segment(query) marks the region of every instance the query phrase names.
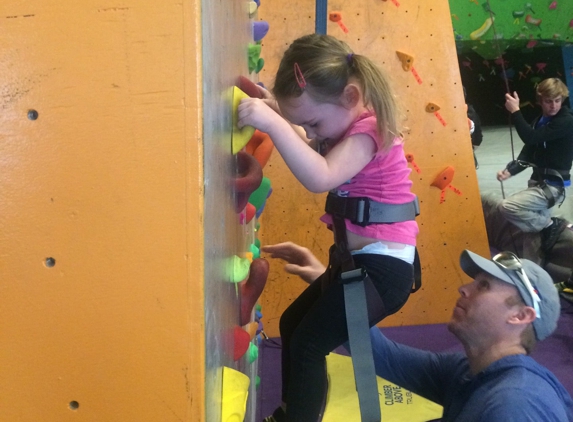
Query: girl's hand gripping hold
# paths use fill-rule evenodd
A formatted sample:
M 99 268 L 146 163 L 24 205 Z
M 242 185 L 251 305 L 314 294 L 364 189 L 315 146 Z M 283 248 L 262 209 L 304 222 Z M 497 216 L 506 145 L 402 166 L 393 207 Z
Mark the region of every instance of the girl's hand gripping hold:
M 289 126 L 287 122 L 274 110 L 271 107 L 267 102 L 272 102 L 275 100 L 269 99 L 264 100 L 256 98 L 247 98 L 242 100 L 238 108 L 238 127 L 241 128 L 246 125 L 250 125 L 263 132 L 270 133 L 282 126 Z

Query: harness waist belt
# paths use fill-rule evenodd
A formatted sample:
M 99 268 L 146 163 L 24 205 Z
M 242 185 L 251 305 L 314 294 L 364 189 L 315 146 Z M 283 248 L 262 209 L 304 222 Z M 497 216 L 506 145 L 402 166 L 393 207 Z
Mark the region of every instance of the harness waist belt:
M 325 212 L 329 214 L 338 215 L 349 220 L 354 224 L 362 226 L 366 226 L 370 224 L 391 223 L 414 220 L 416 216 L 420 214 L 418 199 L 417 197 L 411 202 L 403 204 L 389 204 L 374 201 L 367 197 L 340 197 L 333 193 L 329 193 L 326 200 Z
M 555 169 L 534 167 L 533 170 L 535 175 L 539 177 L 543 178 L 543 176 L 553 176 L 557 178 L 562 180 L 565 179 L 570 179 L 570 171 L 568 170 L 559 170 Z

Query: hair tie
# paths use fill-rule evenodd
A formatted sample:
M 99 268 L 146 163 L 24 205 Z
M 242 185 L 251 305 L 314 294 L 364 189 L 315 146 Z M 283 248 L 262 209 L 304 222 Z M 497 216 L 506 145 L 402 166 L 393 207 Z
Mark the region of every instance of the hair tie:
M 298 85 L 301 90 L 303 90 L 306 86 L 306 82 L 298 63 L 294 62 L 294 74 Z
M 353 63 L 353 61 L 354 53 L 351 53 L 347 55 L 346 60 L 347 58 L 347 62 L 351 67 Z

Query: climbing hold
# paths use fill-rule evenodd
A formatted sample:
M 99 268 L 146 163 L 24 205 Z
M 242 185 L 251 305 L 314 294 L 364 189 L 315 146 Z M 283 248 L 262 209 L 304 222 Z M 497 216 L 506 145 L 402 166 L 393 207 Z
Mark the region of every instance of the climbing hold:
M 252 364 L 254 362 L 258 359 L 258 348 L 255 344 L 251 343 L 250 343 L 246 354 L 247 356 L 247 361 Z
M 489 16 L 485 21 L 480 28 L 479 28 L 471 33 L 470 34 L 470 39 L 475 40 L 483 36 L 489 30 L 493 23 L 495 19 L 494 16 Z
M 237 175 L 233 181 L 233 185 L 235 196 L 235 212 L 240 213 L 245 207 L 249 201 L 250 195 L 257 190 L 261 183 L 263 178 L 263 174 L 262 169 L 258 161 L 251 155 L 243 151 L 239 151 L 236 155 L 237 159 Z M 247 213 L 247 222 L 250 220 Z
M 547 65 L 548 64 L 543 62 L 539 62 L 535 64 L 536 68 L 537 68 L 537 72 L 535 73 L 545 73 L 545 69 Z
M 262 40 L 269 30 L 269 23 L 266 21 L 254 21 L 252 24 L 253 38 L 255 42 Z
M 433 113 L 443 126 L 446 126 L 447 124 L 443 118 L 438 111 L 441 108 L 436 104 L 431 102 L 426 105 L 425 110 L 425 111 L 429 113 Z
M 407 153 L 405 156 L 408 163 L 410 163 L 414 169 L 417 173 L 421 173 L 421 171 L 419 167 L 417 165 L 414 160 L 414 155 L 410 153 Z
M 241 128 L 238 127 L 238 108 L 242 99 L 249 98 L 248 95 L 235 86 L 233 88 L 233 97 L 232 126 L 231 142 L 232 140 L 232 153 L 237 154 L 248 142 L 254 133 L 255 128 L 251 126 L 245 126 Z
M 264 66 L 264 60 L 263 58 L 259 58 L 256 64 L 256 66 L 254 70 L 257 74 L 261 71 Z
M 247 351 L 249 347 L 250 342 L 250 338 L 249 333 L 242 329 L 241 327 L 235 326 L 233 330 L 234 345 L 234 349 L 233 358 L 236 361 L 242 357 Z
M 431 186 L 437 187 L 441 190 L 445 189 L 451 182 L 453 180 L 453 176 L 455 171 L 453 167 L 449 166 L 443 170 L 434 180 L 431 184 Z
M 247 95 L 252 98 L 263 98 L 263 94 L 259 89 L 256 84 L 246 77 L 241 75 L 238 78 L 236 86 Z
M 249 43 L 248 48 L 248 65 L 249 73 L 251 73 L 257 69 L 259 65 L 259 60 L 261 52 L 261 46 L 259 43 L 255 44 Z
M 249 198 L 249 203 L 251 203 L 257 210 L 263 206 L 265 201 L 269 194 L 271 187 L 271 182 L 267 177 L 263 177 L 260 186 L 253 192 Z
M 439 110 L 440 108 L 440 106 L 434 103 L 428 103 L 426 106 L 426 111 L 429 113 L 433 113 Z
M 252 253 L 254 258 L 260 258 L 260 250 L 256 245 L 252 244 L 249 247 L 249 251 Z
M 525 19 L 525 22 L 532 25 L 540 27 L 540 25 L 542 21 L 542 19 L 533 18 L 532 16 L 528 14 Z
M 348 33 L 349 31 L 342 21 L 342 16 L 341 12 L 333 12 L 329 13 L 329 20 L 337 23 L 344 33 Z
M 530 3 L 526 3 L 525 6 L 525 8 L 530 10 L 534 15 L 535 13 L 535 12 L 532 8 L 532 4 Z
M 550 11 L 551 10 L 555 10 L 557 7 L 557 1 L 552 1 L 549 6 Z
M 257 12 L 258 6 L 256 2 L 254 1 L 250 1 L 248 4 L 248 12 L 250 17 L 254 17 L 252 16 Z
M 253 218 L 256 214 L 256 209 L 252 204 L 248 203 L 246 204 L 245 213 L 245 222 L 246 224 L 250 223 Z
M 413 56 L 406 53 L 400 51 L 396 51 L 397 56 L 401 62 L 403 70 L 406 71 L 411 71 L 414 77 L 419 84 L 421 84 L 422 80 L 413 66 L 414 61 L 414 57 Z
M 430 185 L 436 187 L 441 190 L 440 203 L 443 203 L 445 200 L 445 190 L 449 189 L 453 190 L 456 194 L 462 196 L 461 192 L 450 184 L 453 179 L 455 171 L 452 166 L 448 166 L 440 174 L 439 173 Z
M 246 279 L 249 274 L 249 269 L 251 264 L 249 260 L 245 258 L 241 258 L 233 254 L 233 256 L 227 260 L 227 275 L 230 282 L 234 283 L 238 283 Z
M 396 53 L 398 57 L 401 62 L 403 70 L 406 71 L 410 71 L 410 70 L 413 65 L 414 59 L 414 57 L 406 53 L 400 51 L 396 51 Z
M 251 314 L 253 309 L 265 286 L 269 271 L 269 265 L 268 261 L 262 258 L 256 258 L 250 265 L 250 269 L 247 280 L 240 284 L 240 300 L 241 306 L 240 325 L 247 325 L 251 320 Z
M 256 129 L 253 135 L 245 147 L 246 152 L 254 156 L 259 163 L 262 169 L 264 168 L 270 158 L 271 155 L 274 148 L 274 145 L 269 135 Z
M 257 209 L 256 214 L 256 218 L 258 219 L 261 215 L 263 211 L 266 204 L 267 199 L 269 198 L 272 193 L 272 188 L 270 188 L 268 192 L 267 196 L 261 206 Z M 257 223 L 257 230 L 259 229 L 258 222 Z
M 245 420 L 246 409 L 250 380 L 248 376 L 240 372 L 228 367 L 223 367 L 223 375 L 221 405 L 222 403 L 221 414 L 221 422 L 240 422 Z

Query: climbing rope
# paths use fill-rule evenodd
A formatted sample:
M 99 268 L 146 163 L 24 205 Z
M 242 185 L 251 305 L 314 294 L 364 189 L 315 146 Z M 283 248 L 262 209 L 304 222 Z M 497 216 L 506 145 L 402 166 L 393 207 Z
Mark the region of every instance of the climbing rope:
M 493 36 L 494 40 L 494 44 L 497 49 L 498 55 L 502 70 L 502 74 L 506 89 L 506 93 L 511 94 L 509 86 L 509 81 L 507 75 L 505 66 L 505 62 L 502 56 L 502 52 L 500 46 L 495 23 L 494 14 L 491 8 L 490 0 L 486 0 L 487 2 L 487 8 L 490 15 L 490 19 L 492 23 Z M 515 160 L 515 154 L 513 136 L 512 126 L 511 121 L 511 114 L 508 114 L 508 124 L 510 136 L 512 159 L 512 161 Z M 500 181 L 503 198 L 505 199 L 505 195 L 503 187 L 503 181 Z

